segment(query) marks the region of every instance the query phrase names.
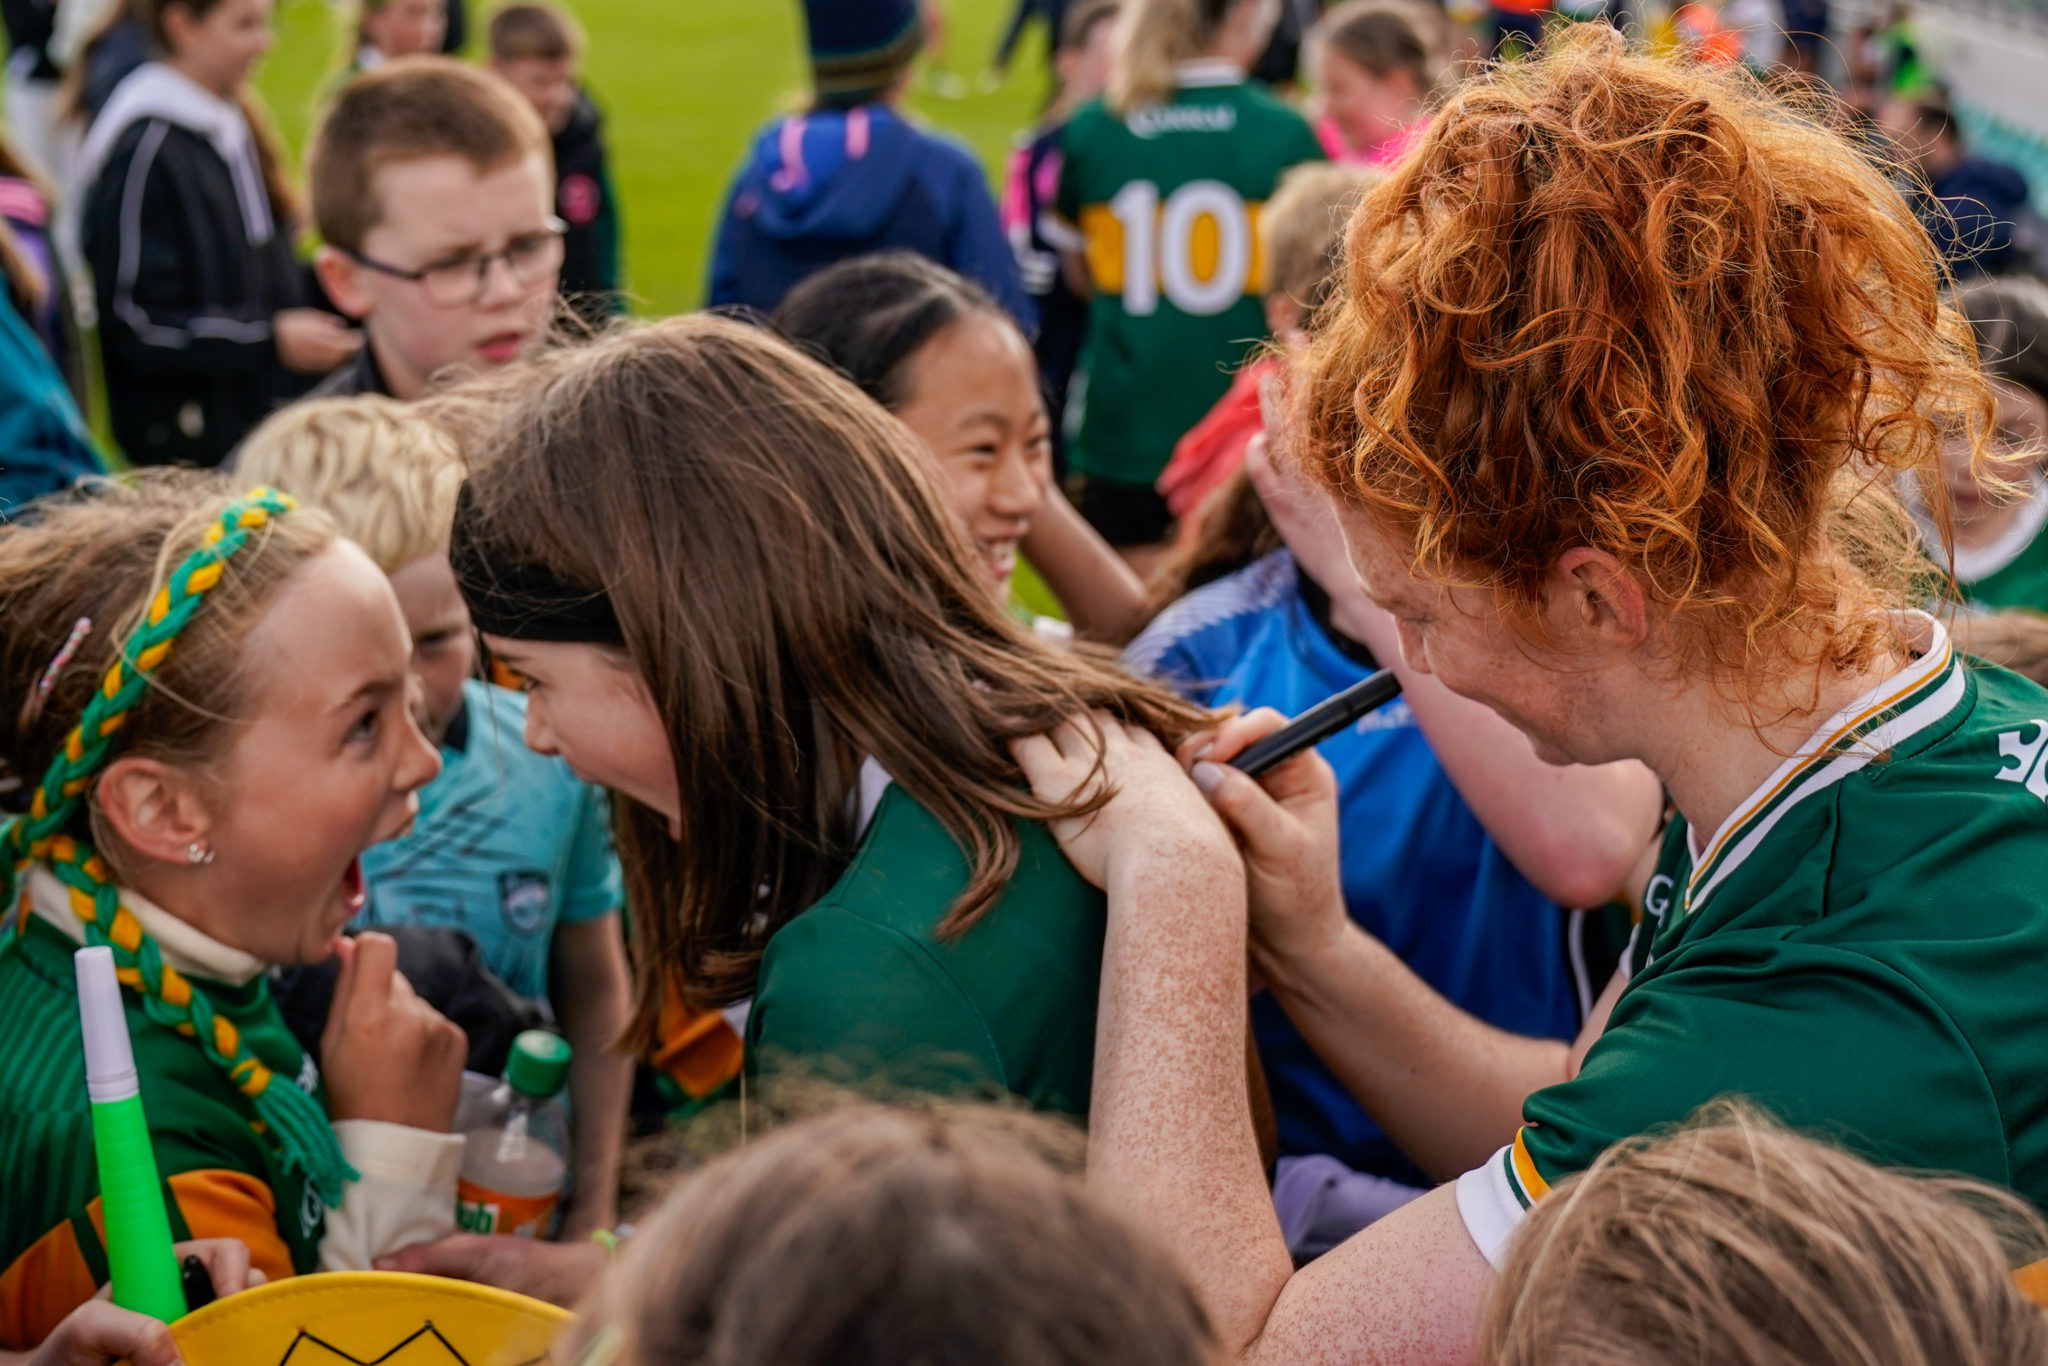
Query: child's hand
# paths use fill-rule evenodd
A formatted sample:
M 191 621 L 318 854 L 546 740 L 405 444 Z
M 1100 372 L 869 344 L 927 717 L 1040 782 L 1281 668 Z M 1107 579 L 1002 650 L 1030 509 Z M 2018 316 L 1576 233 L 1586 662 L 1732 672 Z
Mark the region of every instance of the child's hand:
M 273 330 L 277 354 L 287 369 L 299 374 L 318 375 L 329 373 L 354 355 L 363 343 L 363 334 L 337 317 L 314 308 L 294 308 L 281 311 L 273 318 Z
M 135 1366 L 183 1366 L 169 1328 L 156 1320 L 110 1303 L 110 1286 L 66 1317 L 34 1351 L 20 1355 L 0 1351 L 0 1366 L 100 1366 L 124 1358 Z M 235 1239 L 208 1239 L 177 1244 L 173 1250 L 180 1259 L 197 1255 L 206 1266 L 219 1298 L 265 1283 L 263 1273 L 251 1267 L 248 1247 Z
M 336 946 L 342 962 L 321 1046 L 321 1061 L 333 1118 L 380 1120 L 438 1132 L 449 1131 L 458 1105 L 467 1045 L 464 1031 L 418 997 L 396 966 L 396 944 L 388 935 L 366 933 Z
M 1231 863 L 1237 862 L 1226 832 L 1170 754 L 1150 732 L 1099 712 L 1068 719 L 1047 733 L 1013 740 L 1009 748 L 1039 799 L 1063 803 L 1107 788 L 1115 795 L 1093 814 L 1050 822 L 1050 830 L 1075 869 L 1095 887 L 1107 890 L 1118 860 L 1162 856 L 1170 861 L 1205 845 Z

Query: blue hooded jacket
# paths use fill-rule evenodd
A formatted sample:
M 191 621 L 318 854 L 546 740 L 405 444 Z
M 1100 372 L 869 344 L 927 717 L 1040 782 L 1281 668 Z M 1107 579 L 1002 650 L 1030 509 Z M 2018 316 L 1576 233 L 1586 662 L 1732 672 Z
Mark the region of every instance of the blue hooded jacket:
M 868 104 L 849 109 L 826 109 L 778 120 L 759 135 L 730 192 L 712 255 L 709 306 L 746 306 L 769 314 L 801 279 L 842 260 L 891 249 L 913 250 L 978 282 L 1030 331 L 1036 318 L 981 168 L 966 147 L 918 129 L 885 104 Z

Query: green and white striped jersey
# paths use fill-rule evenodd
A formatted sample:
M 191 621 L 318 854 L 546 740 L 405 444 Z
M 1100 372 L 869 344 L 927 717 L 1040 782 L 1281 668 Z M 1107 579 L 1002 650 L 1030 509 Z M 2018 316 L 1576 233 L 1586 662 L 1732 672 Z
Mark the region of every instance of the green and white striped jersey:
M 1515 1141 L 1457 1182 L 1460 1210 L 1479 1247 L 1497 1264 L 1514 1227 L 1534 1201 L 1616 1142 L 1680 1122 L 1707 1101 L 1739 1094 L 1794 1128 L 1832 1140 L 1882 1164 L 1963 1172 L 2010 1188 L 2048 1208 L 2048 997 L 2039 974 L 2048 957 L 2048 692 L 2016 674 L 1962 659 L 1933 619 L 1910 613 L 1921 653 L 1910 666 L 1834 716 L 1704 841 L 1679 818 L 1668 832 L 1628 957 L 1630 980 L 1577 1078 L 1531 1095 Z

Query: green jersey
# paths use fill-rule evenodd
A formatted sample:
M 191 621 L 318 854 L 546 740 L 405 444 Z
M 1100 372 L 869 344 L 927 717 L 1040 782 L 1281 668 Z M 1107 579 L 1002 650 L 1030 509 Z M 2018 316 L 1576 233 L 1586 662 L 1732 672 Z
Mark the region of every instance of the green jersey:
M 0 1348 L 31 1348 L 108 1278 L 73 963 L 76 942 L 30 913 L 14 944 L 0 960 L 0 1226 Z M 314 1270 L 326 1212 L 319 1196 L 298 1173 L 285 1169 L 273 1144 L 257 1132 L 254 1106 L 192 1040 L 149 1018 L 132 990 L 124 990 L 128 1025 L 160 1178 L 164 1181 L 174 1238 L 238 1236 L 251 1247 L 255 1264 L 273 1277 Z M 262 977 L 241 986 L 196 983 L 275 1076 L 271 1084 L 317 1089 L 319 1073 L 281 1018 Z
M 1072 468 L 1083 475 L 1128 485 L 1150 485 L 1163 470 L 1178 439 L 1220 399 L 1251 347 L 1264 337 L 1265 260 L 1257 219 L 1286 168 L 1323 155 L 1312 130 L 1298 114 L 1245 80 L 1236 67 L 1211 62 L 1185 64 L 1173 99 L 1119 117 L 1098 100 L 1077 112 L 1061 135 L 1062 162 L 1051 236 L 1070 250 L 1085 251 L 1093 287 Z
M 1743 1096 L 1792 1127 L 1834 1140 L 1881 1164 L 1962 1172 L 2007 1187 L 2048 1208 L 2048 1002 L 2037 973 L 2048 947 L 2048 691 L 2015 674 L 1962 661 L 1933 620 L 1916 616 L 1926 649 L 1911 666 L 1838 714 L 1704 841 L 1678 819 L 1668 833 L 1629 953 L 1629 981 L 1576 1079 L 1532 1094 L 1514 1143 L 1458 1182 L 1458 1203 L 1477 1244 L 1497 1264 L 1512 1229 L 1535 1199 L 1618 1141 L 1679 1122 L 1704 1103 L 1728 1094 Z
M 1041 1109 L 1085 1116 L 1090 1092 L 1098 985 L 1107 911 L 1103 894 L 1083 881 L 1042 826 L 1019 821 L 1020 855 L 1015 871 L 995 901 L 966 933 L 942 940 L 935 930 L 969 880 L 963 851 L 933 815 L 901 788 L 890 784 L 879 800 L 851 865 L 827 896 L 782 927 L 767 944 L 747 1025 L 748 1072 L 788 1062 L 806 1074 L 934 1092 L 996 1091 L 1017 1095 Z

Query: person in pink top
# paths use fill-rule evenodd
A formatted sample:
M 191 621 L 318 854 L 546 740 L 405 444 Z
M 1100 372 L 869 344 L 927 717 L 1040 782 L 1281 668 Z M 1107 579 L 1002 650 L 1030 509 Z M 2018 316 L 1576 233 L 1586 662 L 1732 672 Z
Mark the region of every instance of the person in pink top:
M 1327 13 L 1309 34 L 1307 53 L 1315 90 L 1316 130 L 1332 160 L 1381 170 L 1395 165 L 1418 142 L 1427 126 L 1429 105 L 1442 63 L 1419 25 L 1402 7 L 1384 0 L 1351 0 Z

